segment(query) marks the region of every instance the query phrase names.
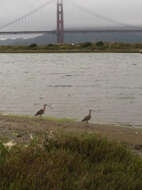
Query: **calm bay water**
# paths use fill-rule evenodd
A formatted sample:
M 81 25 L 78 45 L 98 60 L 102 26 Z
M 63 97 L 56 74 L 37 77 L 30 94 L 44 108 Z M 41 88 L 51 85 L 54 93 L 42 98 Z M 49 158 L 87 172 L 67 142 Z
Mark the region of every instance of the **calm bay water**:
M 56 117 L 61 117 L 76 118 L 79 120 L 89 112 L 87 111 L 91 108 L 95 110 L 92 117 L 92 122 L 99 123 L 125 123 L 135 125 L 142 125 L 142 54 L 122 54 L 100 53 L 96 54 L 90 53 L 84 54 L 0 54 L 0 113 L 32 115 L 46 103 L 53 106 L 53 108 L 48 108 L 45 115 Z

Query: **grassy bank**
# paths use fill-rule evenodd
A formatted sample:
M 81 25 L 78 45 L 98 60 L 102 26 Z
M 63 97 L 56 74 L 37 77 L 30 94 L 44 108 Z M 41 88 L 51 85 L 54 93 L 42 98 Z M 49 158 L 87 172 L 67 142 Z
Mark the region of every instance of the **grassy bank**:
M 101 138 L 95 135 L 77 135 L 73 134 L 67 135 L 53 134 L 55 135 L 48 135 L 43 138 L 40 138 L 32 141 L 28 147 L 20 146 L 16 146 L 8 151 L 1 143 L 0 148 L 0 189 L 3 190 L 71 190 L 134 190 L 142 189 L 142 160 L 128 151 L 127 149 L 118 143 L 110 142 L 103 138 Z
M 1 115 L 1 117 L 8 117 L 10 119 L 24 119 L 28 121 L 29 119 L 29 121 L 32 120 L 40 120 L 45 121 L 43 120 L 48 121 L 54 121 L 59 123 L 70 122 L 74 122 L 78 119 L 73 118 L 75 119 L 67 118 L 59 118 L 53 117 L 43 116 L 45 117 L 41 116 L 43 117 L 38 117 L 26 115 L 21 115 L 13 114 L 10 114 L 6 115 Z
M 0 53 L 80 53 L 87 53 L 92 52 L 96 53 L 101 52 L 128 53 L 138 53 L 142 48 L 142 43 L 110 43 L 99 41 L 100 42 L 92 43 L 88 42 L 84 43 L 64 44 L 50 44 L 42 46 L 41 45 L 33 44 L 26 46 L 0 46 Z
M 46 117 L 40 118 L 28 116 L 0 115 L 0 190 L 119 190 L 142 190 L 142 129 L 139 129 L 126 126 L 120 126 L 96 124 L 77 122 L 72 120 L 51 118 Z M 140 156 L 136 156 L 137 153 Z

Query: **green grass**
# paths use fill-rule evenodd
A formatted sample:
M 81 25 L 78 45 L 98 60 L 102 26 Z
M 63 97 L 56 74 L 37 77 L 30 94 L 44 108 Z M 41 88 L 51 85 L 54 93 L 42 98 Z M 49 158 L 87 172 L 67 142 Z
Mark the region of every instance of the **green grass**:
M 45 120 L 53 121 L 62 122 L 60 123 L 65 122 L 74 122 L 77 120 L 75 119 L 65 118 L 61 118 L 49 117 L 45 116 L 39 117 L 24 115 L 19 115 L 13 114 L 10 114 L 6 115 L 0 115 L 3 117 L 13 118 L 14 120 L 14 118 L 29 119 L 38 119 L 42 120 L 40 119 Z
M 123 53 L 138 53 L 142 48 L 142 43 L 128 43 L 112 42 L 108 42 L 98 41 L 100 42 L 93 43 L 89 42 L 81 43 L 75 43 L 74 45 L 70 44 L 54 44 L 42 45 L 32 44 L 28 46 L 0 46 L 0 53 L 80 53 L 89 53 L 93 52 L 94 53 L 102 52 Z
M 102 139 L 94 135 L 71 135 L 56 135 L 51 138 L 47 136 L 44 140 L 42 147 L 37 144 L 31 144 L 28 148 L 20 147 L 14 147 L 8 152 L 1 144 L 0 149 L 0 190 L 142 190 L 142 160 L 130 152 L 122 145 Z

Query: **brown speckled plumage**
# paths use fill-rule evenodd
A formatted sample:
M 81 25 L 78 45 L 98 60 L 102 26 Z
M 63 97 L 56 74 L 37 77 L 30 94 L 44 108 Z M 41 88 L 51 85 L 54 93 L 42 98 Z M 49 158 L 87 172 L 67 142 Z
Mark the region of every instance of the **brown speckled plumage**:
M 89 110 L 89 114 L 82 119 L 83 123 L 85 120 L 88 124 L 88 122 L 91 118 L 91 114 L 92 110 Z
M 36 116 L 41 116 L 45 113 L 46 107 L 48 105 L 44 104 L 43 109 L 41 109 L 38 111 L 37 112 L 35 115 Z

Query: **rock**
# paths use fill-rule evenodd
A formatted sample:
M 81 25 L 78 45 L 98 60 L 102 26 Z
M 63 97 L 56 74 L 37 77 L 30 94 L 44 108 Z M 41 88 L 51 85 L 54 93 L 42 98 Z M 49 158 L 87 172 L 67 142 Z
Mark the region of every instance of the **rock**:
M 16 145 L 16 144 L 13 140 L 6 143 L 3 143 L 4 146 L 10 149 L 11 147 Z
M 135 145 L 134 149 L 135 148 L 137 150 L 142 150 L 142 145 L 141 144 L 139 145 Z
M 23 134 L 17 134 L 16 137 L 19 138 L 23 136 Z

